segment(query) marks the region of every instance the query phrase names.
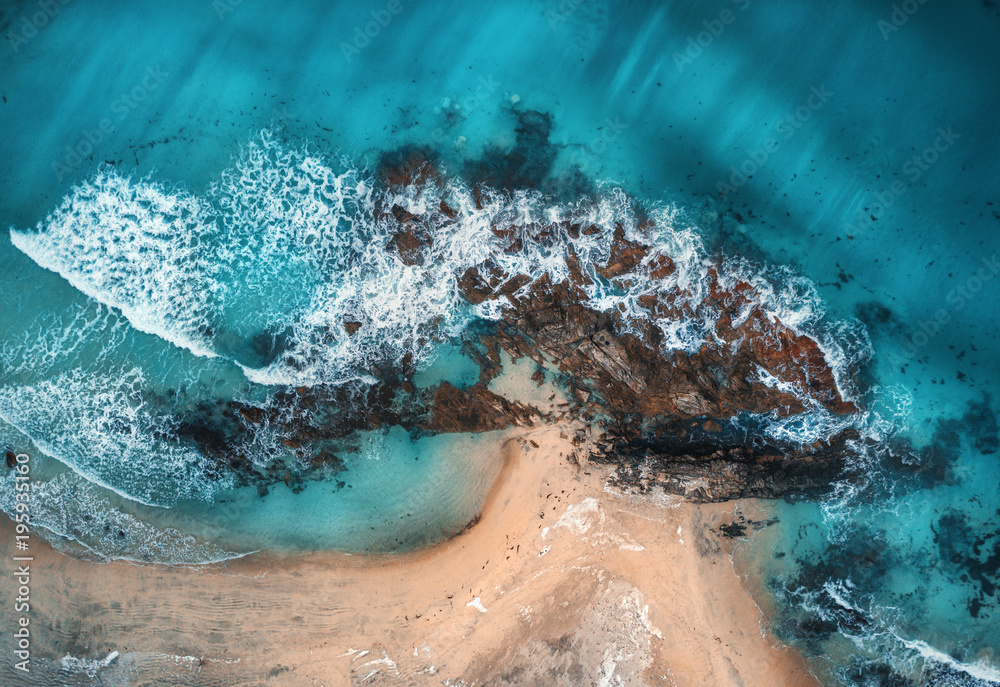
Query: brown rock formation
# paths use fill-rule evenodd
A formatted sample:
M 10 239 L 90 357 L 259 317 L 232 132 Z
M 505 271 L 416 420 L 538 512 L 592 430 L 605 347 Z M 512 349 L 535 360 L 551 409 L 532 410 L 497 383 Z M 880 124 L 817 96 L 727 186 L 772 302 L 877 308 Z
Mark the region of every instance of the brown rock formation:
M 776 410 L 785 415 L 806 410 L 800 398 L 757 381 L 762 369 L 837 413 L 853 412 L 854 405 L 842 399 L 833 375 L 815 340 L 797 334 L 777 321 L 770 322 L 745 293 L 723 291 L 713 274 L 712 297 L 725 311 L 715 330 L 720 342 L 706 345 L 692 356 L 678 350 L 667 356 L 659 348 L 659 331 L 647 322 L 644 337 L 615 333 L 620 312 L 598 312 L 588 307 L 581 291 L 569 280 L 554 285 L 546 274 L 534 280 L 526 298 L 515 298 L 512 293 L 532 281 L 523 275 L 505 276 L 494 265 L 470 268 L 459 281 L 459 288 L 471 303 L 506 297 L 505 334 L 497 340 L 512 355 L 555 360 L 560 370 L 579 386 L 600 394 L 605 412 L 632 413 L 648 418 L 688 418 L 702 416 L 724 419 L 741 412 L 764 413 Z M 650 297 L 646 307 L 661 317 L 694 316 L 663 298 Z M 619 257 L 611 253 L 615 273 L 625 261 L 633 261 L 636 249 L 627 246 Z M 731 315 L 746 304 L 753 313 L 736 327 L 732 326 Z
M 536 409 L 503 398 L 478 385 L 465 390 L 459 389 L 444 381 L 435 391 L 431 405 L 431 418 L 424 428 L 436 432 L 481 432 L 502 429 L 513 424 L 532 426 L 532 418 L 539 414 Z
M 842 398 L 833 373 L 816 341 L 765 315 L 752 285 L 742 282 L 723 288 L 717 267 L 710 270 L 709 304 L 721 313 L 715 327 L 715 340 L 691 355 L 680 351 L 663 353 L 659 330 L 649 321 L 639 322 L 640 336 L 626 332 L 619 311 L 601 312 L 590 307 L 582 287 L 590 283 L 570 246 L 565 255 L 570 278 L 554 284 L 548 276 L 509 275 L 491 262 L 469 268 L 458 280 L 459 291 L 472 303 L 504 299 L 504 321 L 494 336 L 480 337 L 485 350 L 483 373 L 496 374 L 496 348 L 503 348 L 515 358 L 527 356 L 542 364 L 553 360 L 584 412 L 612 419 L 597 458 L 618 464 L 621 483 L 634 485 L 639 463 L 644 466 L 644 485 L 657 484 L 669 491 L 700 500 L 722 500 L 744 496 L 770 497 L 823 491 L 845 471 L 848 442 L 858 438 L 853 430 L 831 438 L 829 444 L 807 447 L 766 444 L 757 448 L 739 445 L 719 434 L 720 422 L 742 413 L 791 415 L 806 412 L 808 405 L 820 404 L 838 415 L 857 411 L 853 403 Z M 664 279 L 676 270 L 668 256 L 652 254 L 650 247 L 626 239 L 622 226 L 617 224 L 608 262 L 595 270 L 603 279 Z M 681 436 L 669 447 L 645 444 L 638 438 L 657 434 L 681 420 L 702 419 L 711 431 L 696 446 Z M 698 317 L 680 293 L 661 292 L 640 297 L 640 305 L 656 317 L 673 319 Z M 763 372 L 782 383 L 783 391 L 762 381 Z M 511 238 L 510 250 L 519 248 L 510 232 L 497 231 L 498 236 Z M 584 234 L 600 232 L 592 226 L 582 230 Z M 646 474 L 655 465 L 655 477 Z
M 570 224 L 532 227 L 530 233 L 505 221 L 491 228 L 506 253 L 523 250 L 525 241 L 535 241 L 564 253 L 568 278 L 555 283 L 550 274 L 509 274 L 491 258 L 454 276 L 459 291 L 472 305 L 492 300 L 502 303 L 503 320 L 468 332 L 463 350 L 480 365 L 480 382 L 463 390 L 445 382 L 432 389 L 417 389 L 409 357 L 374 374 L 383 381 L 360 391 L 323 387 L 278 393 L 267 409 L 233 402 L 222 414 L 229 424 L 209 431 L 203 423 L 182 423 L 180 428 L 208 454 L 232 461 L 231 437 L 264 426 L 279 429 L 284 445 L 312 467 L 336 464 L 334 448 L 310 448 L 311 443 L 343 440 L 358 431 L 397 424 L 416 433 L 489 431 L 546 420 L 538 409 L 508 400 L 486 389 L 489 381 L 501 373 L 501 351 L 537 362 L 535 383 L 545 380 L 544 368 L 555 371 L 571 402 L 567 410 L 586 422 L 602 421 L 605 431 L 585 443 L 593 458 L 619 465 L 617 481 L 641 488 L 658 487 L 702 501 L 752 496 L 770 497 L 821 492 L 844 472 L 848 445 L 859 437 L 850 430 L 816 446 L 781 445 L 758 436 L 732 436 L 727 421 L 737 415 L 794 415 L 821 406 L 838 415 L 857 411 L 853 403 L 843 398 L 832 370 L 817 341 L 768 316 L 753 285 L 724 274 L 721 261 L 707 271 L 707 296 L 699 296 L 665 285 L 677 268 L 671 258 L 628 236 L 622 224 L 615 224 L 605 264 L 585 266 L 564 237 L 596 236 L 606 231 L 595 225 Z M 398 204 L 378 209 L 379 214 L 397 228 L 386 248 L 408 265 L 423 265 L 434 223 L 454 223 L 460 214 L 442 199 L 435 209 L 420 217 Z M 418 184 L 441 187 L 441 176 L 426 150 L 409 149 L 384 159 L 380 177 L 387 186 Z M 635 283 L 655 285 L 636 300 L 649 317 L 633 317 L 615 309 L 603 312 L 590 304 L 585 289 L 602 279 L 624 289 Z M 714 333 L 695 353 L 665 349 L 657 321 L 701 321 L 710 310 Z M 348 334 L 355 335 L 361 323 L 344 322 Z M 640 233 L 653 224 L 639 217 Z M 473 187 L 473 198 L 479 206 L 482 192 Z

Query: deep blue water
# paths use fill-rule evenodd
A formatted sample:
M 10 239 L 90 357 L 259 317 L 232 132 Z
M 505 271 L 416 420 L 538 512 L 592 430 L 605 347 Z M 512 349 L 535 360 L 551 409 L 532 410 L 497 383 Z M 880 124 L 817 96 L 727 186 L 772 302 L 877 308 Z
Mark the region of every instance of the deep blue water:
M 489 482 L 490 470 L 499 436 L 416 438 L 392 431 L 360 436 L 343 477 L 294 493 L 278 485 L 266 499 L 208 478 L 209 465 L 186 445 L 164 439 L 170 414 L 227 398 L 262 402 L 280 385 L 365 384 L 371 359 L 415 352 L 424 384 L 473 382 L 475 369 L 450 345 L 414 345 L 430 325 L 454 336 L 482 313 L 461 305 L 448 285 L 383 260 L 367 212 L 373 167 L 382 153 L 409 144 L 432 146 L 458 180 L 467 161 L 516 144 L 518 114 L 532 110 L 551 114 L 552 129 L 539 158 L 552 178 L 578 170 L 581 191 L 602 198 L 610 217 L 624 211 L 616 187 L 647 203 L 686 211 L 666 243 L 691 260 L 716 251 L 790 268 L 812 283 L 784 307 L 840 342 L 845 360 L 861 369 L 856 392 L 869 411 L 853 422 L 927 464 L 922 472 L 900 469 L 885 451 L 860 452 L 869 480 L 843 485 L 823 503 L 776 503 L 777 522 L 741 549 L 777 605 L 770 631 L 803 650 L 830 684 L 987 684 L 1000 681 L 1000 621 L 996 593 L 1000 555 L 1000 476 L 994 383 L 998 376 L 1000 165 L 1000 9 L 988 0 L 818 3 L 736 0 L 609 4 L 595 1 L 291 3 L 218 0 L 156 5 L 70 1 L 46 15 L 36 2 L 3 3 L 0 52 L 0 218 L 11 232 L 0 232 L 0 442 L 32 453 L 41 521 L 63 545 L 107 556 L 176 563 L 212 560 L 264 547 L 392 549 L 447 535 L 474 513 Z M 257 333 L 288 330 L 303 351 L 319 346 L 295 328 L 361 312 L 381 325 L 370 337 L 336 339 L 312 366 L 290 374 L 262 357 Z M 475 222 L 444 258 L 460 265 L 479 251 Z M 273 436 L 247 449 L 249 459 L 264 462 L 282 449 Z M 513 205 L 542 213 L 562 200 L 547 196 Z M 828 427 L 775 427 L 811 441 Z M 693 345 L 696 335 L 680 327 L 675 345 Z M 268 525 L 242 532 L 241 521 Z

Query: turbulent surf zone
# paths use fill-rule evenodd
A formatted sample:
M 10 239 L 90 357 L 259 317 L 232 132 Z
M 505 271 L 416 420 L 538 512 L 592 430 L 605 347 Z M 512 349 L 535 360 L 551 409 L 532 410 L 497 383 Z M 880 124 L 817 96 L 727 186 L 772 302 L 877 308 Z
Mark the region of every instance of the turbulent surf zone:
M 955 456 L 905 438 L 911 399 L 871 377 L 872 349 L 865 323 L 830 319 L 814 285 L 791 269 L 748 257 L 739 244 L 710 241 L 734 221 L 709 203 L 698 210 L 631 196 L 621 188 L 572 176 L 552 177 L 543 159 L 495 153 L 459 164 L 425 147 L 393 150 L 364 165 L 264 130 L 208 188 L 190 189 L 155 178 L 133 178 L 112 167 L 77 185 L 35 229 L 12 228 L 9 240 L 27 257 L 71 286 L 59 311 L 45 312 L 27 285 L 15 294 L 24 337 L 10 336 L 1 353 L 0 416 L 6 442 L 41 456 L 33 499 L 36 524 L 77 555 L 171 564 L 218 561 L 262 548 L 398 551 L 446 539 L 468 526 L 495 473 L 496 453 L 507 432 L 544 423 L 574 423 L 575 460 L 612 465 L 614 487 L 639 491 L 662 490 L 701 502 L 763 496 L 817 509 L 826 529 L 814 542 L 821 567 L 775 569 L 769 583 L 784 609 L 777 632 L 789 641 L 830 654 L 830 641 L 854 645 L 838 660 L 872 685 L 896 679 L 930 682 L 958 671 L 973 684 L 996 680 L 995 668 L 936 650 L 876 603 L 857 598 L 881 585 L 841 576 L 833 552 L 868 561 L 857 526 L 858 513 L 881 513 L 913 495 L 956 479 Z M 996 544 L 971 538 L 972 554 L 940 542 L 934 555 L 972 570 L 985 600 L 996 592 Z M 516 151 L 543 155 L 551 121 L 542 112 L 520 114 Z M 295 536 L 278 538 L 295 503 L 313 513 Z M 539 394 L 508 393 L 516 368 Z M 310 540 L 312 525 L 329 533 Z M 237 531 L 249 519 L 256 531 Z

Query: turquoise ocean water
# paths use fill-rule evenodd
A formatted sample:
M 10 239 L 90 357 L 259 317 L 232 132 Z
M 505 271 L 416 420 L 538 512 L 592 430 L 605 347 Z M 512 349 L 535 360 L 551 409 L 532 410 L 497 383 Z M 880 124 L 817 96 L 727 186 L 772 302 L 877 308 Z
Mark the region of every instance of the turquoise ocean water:
M 865 685 L 978 685 L 1000 683 L 1000 475 L 994 382 L 998 377 L 1000 238 L 1000 8 L 989 0 L 830 3 L 746 0 L 633 3 L 539 0 L 484 4 L 414 0 L 270 5 L 253 0 L 151 4 L 71 1 L 3 3 L 0 13 L 0 218 L 8 231 L 0 232 L 0 443 L 32 454 L 37 523 L 76 554 L 168 563 L 209 562 L 259 549 L 399 550 L 447 536 L 467 523 L 488 488 L 502 435 L 417 437 L 395 428 L 358 434 L 343 450 L 344 471 L 305 485 L 274 485 L 266 495 L 227 483 L 195 449 L 173 438 L 177 421 L 234 398 L 262 404 L 283 385 L 367 384 L 372 362 L 414 352 L 421 386 L 472 384 L 478 373 L 453 342 L 471 321 L 496 315 L 461 305 L 450 283 L 385 260 L 370 213 L 374 166 L 383 153 L 409 144 L 433 148 L 454 178 L 450 199 L 469 199 L 460 177 L 491 151 L 531 149 L 529 180 L 558 180 L 496 212 L 546 214 L 580 193 L 601 199 L 608 218 L 626 210 L 616 187 L 671 217 L 670 207 L 684 209 L 666 242 L 691 260 L 720 251 L 801 274 L 789 312 L 842 344 L 843 364 L 861 369 L 855 392 L 868 411 L 853 421 L 882 448 L 857 451 L 868 479 L 841 484 L 824 502 L 775 504 L 776 522 L 739 547 L 776 608 L 769 631 L 805 652 L 825 683 Z M 308 332 L 359 313 L 380 324 L 372 334 L 318 343 Z M 451 266 L 483 256 L 472 211 L 467 235 L 444 245 L 438 259 Z M 773 431 L 811 443 L 831 430 L 819 417 Z M 245 457 L 262 465 L 282 453 L 280 438 L 262 433 Z M 314 364 L 291 369 L 273 364 L 278 339 Z M 519 131 L 531 111 L 550 115 L 532 138 Z M 681 326 L 674 331 L 680 349 L 695 342 Z M 432 326 L 443 343 L 416 344 Z M 12 492 L 5 490 L 0 506 L 12 510 Z

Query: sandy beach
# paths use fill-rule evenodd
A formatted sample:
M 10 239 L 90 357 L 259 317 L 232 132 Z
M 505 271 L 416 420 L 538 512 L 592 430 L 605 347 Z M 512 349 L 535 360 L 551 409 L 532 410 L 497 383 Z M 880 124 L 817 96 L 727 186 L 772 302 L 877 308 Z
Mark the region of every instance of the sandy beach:
M 102 685 L 556 685 L 799 686 L 816 684 L 799 655 L 761 634 L 761 614 L 733 570 L 727 541 L 713 531 L 731 515 L 734 504 L 692 505 L 669 497 L 624 495 L 604 488 L 605 468 L 570 464 L 572 426 L 553 426 L 527 431 L 507 441 L 505 464 L 476 525 L 437 547 L 406 555 L 376 557 L 320 554 L 279 557 L 261 554 L 211 567 L 185 568 L 94 563 L 67 558 L 34 536 L 31 590 L 34 663 L 66 656 L 99 660 L 115 650 L 121 655 L 98 673 Z M 80 673 L 65 675 L 64 684 L 83 684 L 96 679 Z M 14 677 L 8 662 L 4 684 L 46 684 Z M 14 619 L 12 604 L 5 603 L 0 613 L 6 629 Z M 0 587 L 8 600 L 14 590 L 11 575 L 4 575 Z M 13 539 L 12 524 L 4 518 L 3 537 Z

